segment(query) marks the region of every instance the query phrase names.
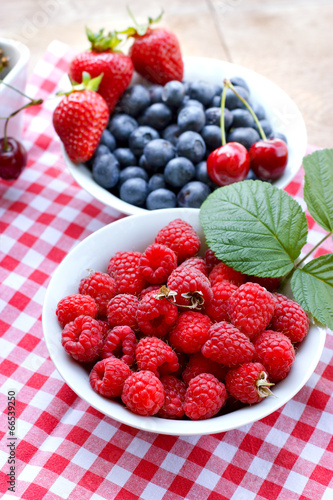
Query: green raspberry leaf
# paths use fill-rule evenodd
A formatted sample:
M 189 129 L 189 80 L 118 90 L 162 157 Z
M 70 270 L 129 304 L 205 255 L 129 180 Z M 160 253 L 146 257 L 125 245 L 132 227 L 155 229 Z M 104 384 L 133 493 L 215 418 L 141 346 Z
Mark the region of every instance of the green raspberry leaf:
M 316 320 L 332 329 L 333 329 L 333 254 L 327 254 L 314 259 L 306 264 L 303 268 L 295 270 L 291 280 L 291 287 L 296 301 L 307 311 L 312 314 Z
M 323 149 L 306 156 L 303 161 L 305 174 L 304 183 L 304 199 L 307 205 L 309 212 L 315 221 L 328 232 L 333 232 L 333 198 L 332 194 L 333 178 L 333 149 Z
M 293 198 L 284 191 L 268 183 L 257 181 L 248 180 L 220 188 L 211 193 L 202 205 L 200 211 L 200 221 L 203 228 L 207 243 L 219 259 L 235 269 L 244 273 L 264 277 L 276 277 L 285 275 L 293 269 L 294 263 L 306 241 L 308 229 L 306 216 L 301 207 Z

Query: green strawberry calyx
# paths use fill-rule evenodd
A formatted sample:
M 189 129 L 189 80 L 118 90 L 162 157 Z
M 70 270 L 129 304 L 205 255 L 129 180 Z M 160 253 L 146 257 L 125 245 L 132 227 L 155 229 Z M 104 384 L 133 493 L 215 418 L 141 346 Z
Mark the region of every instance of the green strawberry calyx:
M 92 78 L 89 73 L 84 71 L 82 74 L 82 82 L 78 83 L 71 80 L 72 88 L 68 91 L 61 91 L 57 92 L 58 96 L 66 95 L 70 95 L 74 92 L 86 91 L 88 90 L 97 92 L 100 84 L 105 73 L 101 73 L 99 76 Z
M 107 51 L 117 52 L 116 47 L 123 41 L 118 37 L 118 33 L 115 31 L 110 32 L 106 35 L 104 35 L 104 28 L 100 29 L 97 33 L 95 33 L 87 27 L 85 27 L 86 33 L 88 39 L 91 44 L 90 50 L 94 52 L 109 52 Z
M 161 12 L 156 18 L 148 17 L 148 21 L 145 23 L 139 24 L 136 20 L 131 10 L 127 7 L 128 12 L 132 19 L 134 24 L 134 26 L 132 26 L 123 31 L 117 33 L 127 35 L 127 38 L 140 36 L 144 36 L 147 32 L 152 24 L 157 23 L 160 21 L 164 13 L 163 9 Z

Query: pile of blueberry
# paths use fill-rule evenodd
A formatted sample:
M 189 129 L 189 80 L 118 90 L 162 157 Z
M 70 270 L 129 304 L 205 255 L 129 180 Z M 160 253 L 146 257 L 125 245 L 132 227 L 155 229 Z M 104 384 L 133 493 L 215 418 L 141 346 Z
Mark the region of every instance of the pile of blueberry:
M 93 158 L 88 162 L 94 181 L 127 203 L 151 210 L 164 208 L 183 207 L 199 208 L 210 192 L 217 187 L 207 176 L 206 159 L 211 152 L 222 145 L 220 128 L 222 87 L 202 81 L 187 82 L 171 81 L 164 86 L 154 85 L 147 87 L 140 84 L 135 84 L 126 90 L 112 115 Z M 226 107 L 224 111 L 224 119 L 228 142 L 239 142 L 249 149 L 252 144 L 260 140 L 259 132 L 252 116 L 241 101 L 229 88 L 226 94 Z M 260 104 L 251 101 L 249 87 L 241 77 L 235 77 L 230 79 L 238 92 L 251 105 L 268 137 L 273 137 L 273 130 L 265 115 L 265 111 Z M 252 179 L 254 174 L 250 173 Z

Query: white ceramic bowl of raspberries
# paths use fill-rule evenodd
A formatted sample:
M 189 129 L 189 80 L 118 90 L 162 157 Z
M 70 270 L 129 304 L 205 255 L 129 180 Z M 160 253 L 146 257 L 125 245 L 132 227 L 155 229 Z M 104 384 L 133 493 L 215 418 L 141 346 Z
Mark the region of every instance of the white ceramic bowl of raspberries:
M 138 106 L 132 108 L 128 123 L 119 131 L 119 121 L 114 125 L 115 114 L 126 114 L 127 101 L 120 101 L 121 106 L 111 115 L 105 138 L 101 142 L 104 148 L 109 147 L 113 157 L 113 163 L 118 163 L 120 176 L 115 166 L 107 167 L 107 175 L 103 161 L 100 166 L 93 162 L 78 165 L 71 162 L 63 148 L 64 159 L 69 171 L 79 185 L 95 198 L 113 209 L 116 213 L 135 214 L 142 213 L 148 209 L 182 207 L 199 208 L 202 202 L 212 189 L 213 184 L 207 177 L 205 166 L 208 153 L 217 148 L 220 134 L 215 127 L 219 126 L 219 120 L 216 109 L 219 105 L 224 78 L 229 78 L 245 98 L 249 100 L 263 127 L 267 137 L 279 137 L 280 133 L 286 140 L 288 147 L 288 162 L 283 174 L 277 179 L 272 181 L 277 187 L 284 188 L 291 180 L 301 166 L 307 143 L 306 128 L 301 114 L 295 103 L 282 89 L 266 78 L 244 67 L 223 61 L 206 58 L 184 57 L 185 101 L 190 98 L 191 108 L 193 113 L 193 102 L 200 105 L 197 89 L 189 90 L 191 83 L 205 82 L 218 93 L 203 106 L 205 122 L 200 123 L 202 113 L 197 116 L 188 116 L 184 111 L 181 120 L 179 112 L 184 104 L 159 110 L 155 107 L 161 105 L 161 90 L 135 75 L 132 85 L 139 84 L 150 89 L 151 101 L 145 105 L 144 110 L 137 115 Z M 227 142 L 234 141 L 241 142 L 248 149 L 252 143 L 260 139 L 252 117 L 241 102 L 229 89 L 230 96 L 225 122 L 227 130 Z M 154 157 L 155 151 L 143 152 L 142 141 L 143 134 L 150 141 L 160 139 L 171 141 L 174 152 L 169 155 L 166 148 Z M 191 147 L 191 154 L 187 150 L 187 141 L 195 139 L 189 137 L 178 140 L 183 131 L 199 134 L 199 141 L 203 141 L 204 151 L 201 145 Z M 185 163 L 179 166 L 173 156 L 186 158 Z M 153 127 L 154 131 L 144 134 L 141 127 L 146 126 Z M 243 81 L 249 90 L 242 93 Z M 162 188 L 169 192 L 153 192 Z M 130 132 L 138 135 L 129 139 Z M 181 169 L 183 173 L 181 177 L 176 177 Z M 128 179 L 132 180 L 123 187 L 124 182 Z M 163 106 L 168 102 L 164 95 Z M 170 160 L 172 165 L 165 167 Z M 141 181 L 132 181 L 137 177 Z M 182 128 L 180 133 L 177 124 Z M 110 140 L 110 129 L 113 135 Z M 105 153 L 102 148 L 98 151 Z M 197 154 L 193 153 L 198 148 Z M 126 170 L 130 166 L 132 170 Z
M 43 306 L 43 326 L 44 336 L 51 359 L 65 381 L 79 397 L 107 416 L 132 427 L 155 433 L 174 435 L 197 435 L 218 433 L 241 427 L 264 418 L 283 406 L 304 386 L 316 367 L 324 346 L 326 331 L 300 314 L 294 334 L 297 340 L 305 335 L 301 342 L 293 343 L 282 333 L 270 333 L 270 341 L 263 335 L 253 335 L 254 328 L 268 330 L 283 324 L 287 298 L 272 294 L 260 285 L 251 282 L 241 283 L 247 279 L 213 260 L 207 249 L 199 220 L 199 210 L 177 208 L 153 211 L 121 219 L 97 231 L 78 244 L 63 260 L 50 281 Z M 260 301 L 258 317 L 245 318 L 246 311 L 237 312 L 237 298 L 245 286 Z M 271 361 L 265 354 L 266 342 L 274 342 L 284 353 L 284 362 Z M 250 387 L 239 387 L 237 365 L 251 377 Z M 185 264 L 178 261 L 195 254 L 200 257 Z M 227 347 L 227 337 L 238 343 L 237 349 Z M 255 404 L 246 404 L 240 399 L 247 390 L 249 399 Z M 182 308 L 178 305 L 203 305 L 203 309 Z M 97 288 L 95 276 L 98 272 L 104 275 Z M 264 397 L 271 388 L 274 395 Z M 234 285 L 222 279 L 234 280 Z M 250 323 L 253 330 L 245 330 Z M 274 379 L 275 385 L 267 385 Z M 262 363 L 258 366 L 258 355 Z

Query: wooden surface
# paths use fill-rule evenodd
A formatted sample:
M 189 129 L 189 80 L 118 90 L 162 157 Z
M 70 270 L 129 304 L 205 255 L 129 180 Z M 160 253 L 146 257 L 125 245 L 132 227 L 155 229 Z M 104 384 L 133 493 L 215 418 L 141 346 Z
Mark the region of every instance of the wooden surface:
M 1 0 L 0 35 L 17 39 L 25 43 L 31 50 L 30 72 L 51 41 L 57 39 L 83 51 L 87 46 L 84 30 L 86 24 L 95 31 L 103 27 L 107 30 L 124 29 L 132 23 L 125 6 L 129 3 L 139 23 L 144 22 L 149 15 L 155 17 L 164 8 L 164 16 L 160 24 L 174 31 L 179 38 L 183 55 L 212 57 L 238 63 L 264 75 L 284 89 L 296 103 L 302 112 L 307 128 L 309 143 L 322 147 L 333 147 L 333 0 L 216 0 L 162 0 L 158 2 L 143 0 L 127 2 L 112 0 Z

